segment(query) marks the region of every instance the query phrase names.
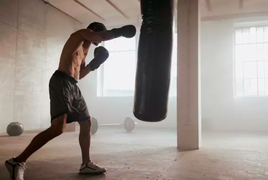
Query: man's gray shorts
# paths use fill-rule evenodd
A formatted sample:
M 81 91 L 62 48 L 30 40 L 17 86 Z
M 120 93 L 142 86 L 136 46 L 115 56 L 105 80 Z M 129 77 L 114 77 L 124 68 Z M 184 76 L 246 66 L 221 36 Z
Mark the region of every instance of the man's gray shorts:
M 82 121 L 89 120 L 90 118 L 86 103 L 77 84 L 77 82 L 74 78 L 69 75 L 65 73 L 60 71 L 56 71 L 52 76 L 49 83 L 50 105 L 51 121 L 56 118 L 64 114 L 67 114 L 67 123 L 70 123 L 76 121 Z

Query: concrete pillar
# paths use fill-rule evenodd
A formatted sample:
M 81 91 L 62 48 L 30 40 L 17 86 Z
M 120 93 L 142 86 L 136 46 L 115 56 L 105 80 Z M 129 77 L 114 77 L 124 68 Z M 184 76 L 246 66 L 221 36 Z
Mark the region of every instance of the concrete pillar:
M 192 150 L 199 149 L 201 141 L 201 127 L 200 86 L 200 75 L 199 42 L 199 27 L 200 23 L 199 8 L 199 0 L 178 0 L 177 19 L 178 47 L 178 58 L 177 99 L 177 144 L 179 150 Z

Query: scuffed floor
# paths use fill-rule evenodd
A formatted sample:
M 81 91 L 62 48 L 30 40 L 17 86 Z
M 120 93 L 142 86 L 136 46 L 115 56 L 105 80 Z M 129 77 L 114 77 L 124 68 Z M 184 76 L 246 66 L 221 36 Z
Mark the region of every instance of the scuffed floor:
M 239 133 L 203 133 L 203 146 L 199 151 L 178 152 L 176 148 L 176 133 L 174 130 L 146 129 L 141 129 L 137 128 L 133 133 L 125 133 L 124 130 L 117 128 L 112 129 L 102 128 L 93 136 L 92 143 L 92 159 L 101 165 L 107 167 L 108 171 L 105 175 L 91 176 L 77 174 L 81 161 L 80 149 L 78 142 L 78 133 L 66 133 L 60 137 L 50 142 L 30 158 L 27 164 L 28 168 L 26 172 L 25 180 L 73 180 L 77 179 L 86 180 L 190 180 L 268 180 L 268 133 L 251 134 Z M 0 165 L 0 180 L 8 180 L 9 178 L 4 166 L 4 160 L 18 154 L 29 142 L 35 134 L 31 133 L 26 133 L 19 137 L 14 137 L 0 136 L 0 159 L 2 163 Z

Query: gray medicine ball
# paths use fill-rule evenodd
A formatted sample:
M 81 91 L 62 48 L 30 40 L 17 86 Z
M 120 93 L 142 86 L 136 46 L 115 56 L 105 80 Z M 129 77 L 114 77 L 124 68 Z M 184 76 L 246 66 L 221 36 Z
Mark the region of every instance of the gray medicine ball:
M 7 126 L 7 127 L 6 131 L 9 136 L 17 136 L 21 135 L 24 131 L 24 128 L 22 124 L 18 122 L 13 122 L 11 123 Z

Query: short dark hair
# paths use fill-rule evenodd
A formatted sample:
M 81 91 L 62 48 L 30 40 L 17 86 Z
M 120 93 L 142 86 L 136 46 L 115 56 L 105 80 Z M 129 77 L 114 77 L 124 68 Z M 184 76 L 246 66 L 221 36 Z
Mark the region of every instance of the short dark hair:
M 96 32 L 101 31 L 107 30 L 104 24 L 103 24 L 99 22 L 94 22 L 90 24 L 89 25 L 87 28 L 87 29 L 91 29 L 91 30 Z

